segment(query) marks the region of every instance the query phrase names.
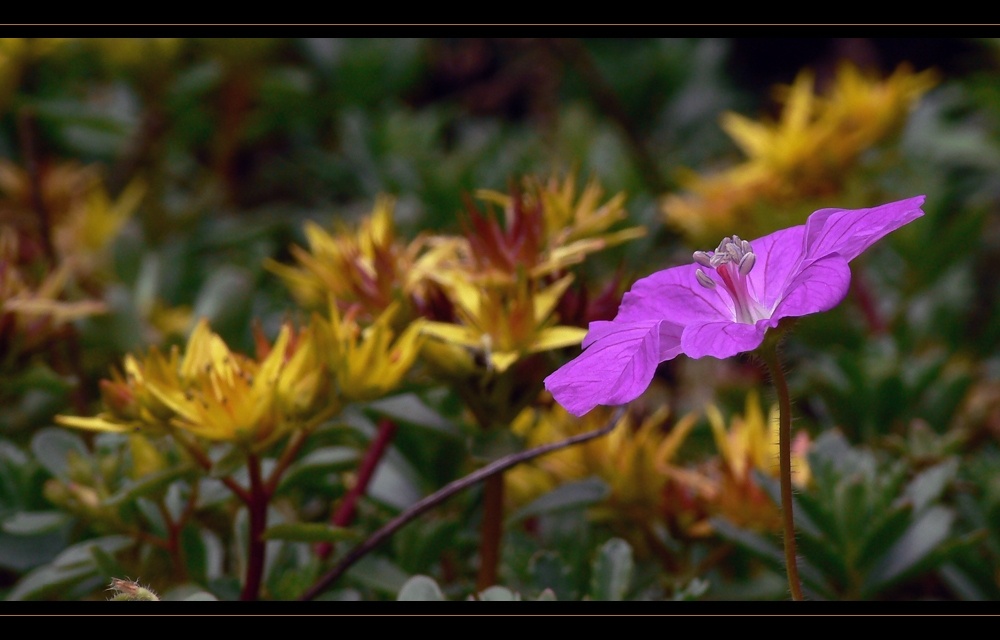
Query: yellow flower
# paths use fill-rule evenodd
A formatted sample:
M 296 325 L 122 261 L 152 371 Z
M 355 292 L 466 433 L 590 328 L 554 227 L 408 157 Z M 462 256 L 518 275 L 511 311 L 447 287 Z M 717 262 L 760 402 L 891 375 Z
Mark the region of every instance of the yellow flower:
M 107 307 L 100 301 L 89 299 L 67 300 L 71 270 L 64 264 L 53 270 L 28 263 L 23 258 L 32 251 L 30 245 L 26 248 L 19 234 L 13 226 L 0 225 L 0 359 L 17 367 L 21 359 L 49 348 L 61 340 L 66 324 L 78 319 L 105 312 Z
M 265 266 L 282 278 L 300 304 L 308 308 L 319 308 L 326 304 L 329 295 L 335 299 L 342 309 L 358 303 L 368 317 L 378 316 L 395 301 L 413 297 L 418 306 L 425 294 L 421 286 L 425 277 L 444 256 L 452 252 L 454 243 L 433 241 L 423 235 L 406 245 L 397 238 L 393 218 L 395 199 L 381 195 L 369 216 L 362 220 L 355 230 L 341 223 L 333 236 L 316 223 L 306 222 L 304 230 L 309 249 L 293 246 L 290 251 L 298 264 L 292 267 L 269 259 Z
M 138 207 L 145 193 L 145 184 L 138 180 L 130 183 L 116 200 L 112 201 L 101 183 L 95 179 L 88 186 L 54 230 L 53 244 L 63 260 L 71 264 L 75 272 L 86 275 L 97 273 L 106 260 L 106 252 Z
M 316 347 L 315 327 L 306 327 L 297 332 L 288 324 L 283 325 L 273 345 L 264 344 L 266 351 L 253 358 L 232 351 L 203 318 L 196 326 L 188 341 L 182 357 L 176 346 L 167 358 L 153 347 L 144 362 L 127 355 L 124 363 L 125 377 L 113 372 L 111 380 L 101 382 L 102 396 L 106 411 L 93 418 L 57 416 L 58 424 L 84 429 L 122 432 L 141 428 L 162 429 L 179 429 L 210 440 L 236 442 L 251 450 L 263 449 L 295 429 L 305 427 L 313 420 L 330 414 L 335 408 L 324 395 L 327 374 L 321 359 L 323 351 Z
M 392 327 L 399 310 L 399 304 L 393 304 L 380 314 L 370 326 L 364 327 L 358 324 L 352 313 L 342 318 L 335 304 L 331 304 L 329 322 L 314 316 L 314 322 L 321 336 L 320 348 L 323 349 L 340 397 L 347 401 L 367 401 L 386 395 L 399 386 L 420 352 L 424 339 L 421 334 L 422 320 L 411 321 L 397 337 Z
M 588 254 L 643 236 L 647 232 L 642 226 L 613 231 L 612 226 L 627 218 L 624 193 L 619 193 L 601 205 L 603 190 L 595 179 L 590 180 L 578 197 L 575 179 L 571 176 L 561 180 L 553 176 L 544 182 L 536 177 L 524 177 L 522 188 L 507 194 L 491 190 L 478 190 L 475 195 L 482 201 L 499 206 L 504 212 L 504 226 L 493 217 L 481 215 L 470 203 L 468 214 L 466 270 L 488 281 L 515 279 L 519 269 L 526 269 L 531 278 L 538 278 L 565 270 L 569 266 L 582 262 Z
M 146 381 L 153 394 L 176 413 L 171 425 L 211 440 L 235 441 L 255 449 L 264 448 L 296 428 L 305 426 L 321 389 L 322 370 L 312 344 L 312 330 L 306 327 L 296 336 L 289 324 L 284 325 L 269 352 L 258 360 L 231 352 L 222 339 L 210 331 L 207 321 L 201 320 L 192 334 L 176 375 L 171 371 Z
M 696 415 L 688 415 L 671 424 L 668 408 L 662 407 L 639 420 L 631 413 L 626 413 L 610 434 L 545 455 L 510 470 L 505 475 L 507 497 L 511 507 L 520 506 L 565 483 L 595 476 L 605 481 L 610 489 L 608 498 L 592 510 L 591 515 L 599 521 L 610 522 L 626 530 L 647 529 L 663 518 L 663 493 L 670 476 L 663 469 L 675 456 L 696 422 Z M 556 403 L 544 407 L 532 407 L 522 411 L 512 425 L 514 432 L 525 437 L 527 447 L 533 447 L 597 429 L 606 424 L 613 414 L 613 408 L 599 407 L 580 418 L 574 417 Z
M 96 166 L 83 166 L 75 162 L 66 162 L 47 167 L 40 171 L 40 198 L 49 218 L 51 242 L 57 261 L 68 266 L 76 280 L 84 280 L 96 274 L 104 265 L 108 248 L 139 205 L 145 192 L 145 185 L 140 181 L 131 182 L 113 202 L 102 184 Z M 0 160 L 0 190 L 4 197 L 0 202 L 6 224 L 14 229 L 22 242 L 43 245 L 32 183 L 27 171 L 8 161 Z
M 179 353 L 175 348 L 167 358 L 154 347 L 143 361 L 128 353 L 123 360 L 122 372 L 112 368 L 110 379 L 101 380 L 99 384 L 104 411 L 93 417 L 56 415 L 55 421 L 64 426 L 96 431 L 119 432 L 146 430 L 158 433 L 168 428 L 170 420 L 174 415 L 173 410 L 161 401 L 146 384 L 146 371 L 152 371 L 154 376 L 161 377 L 177 371 L 179 364 Z
M 890 77 L 881 82 L 865 75 L 854 66 L 844 65 L 838 69 L 836 80 L 824 102 L 823 117 L 837 124 L 837 133 L 832 142 L 838 142 L 847 150 L 840 153 L 848 154 L 854 148 L 865 148 L 899 129 L 921 97 L 938 83 L 938 75 L 932 71 L 914 73 L 910 67 L 904 64 L 897 68 Z
M 823 95 L 815 94 L 813 73 L 803 70 L 789 87 L 779 87 L 778 97 L 783 107 L 777 121 L 756 121 L 735 113 L 726 113 L 721 125 L 743 152 L 747 159 L 724 171 L 704 176 L 690 172 L 680 178 L 686 193 L 666 195 L 661 204 L 668 224 L 680 229 L 694 246 L 709 246 L 720 236 L 735 233 L 744 237 L 756 237 L 778 229 L 799 224 L 806 213 L 832 204 L 834 196 L 842 207 L 849 183 L 870 163 L 863 154 L 887 142 L 901 129 L 915 104 L 938 81 L 933 71 L 915 73 L 905 64 L 884 80 L 863 73 L 847 63 L 839 68 L 831 88 Z
M 37 328 L 36 319 L 46 319 L 51 323 L 47 329 L 52 330 L 77 319 L 105 312 L 106 308 L 103 302 L 95 300 L 64 301 L 58 298 L 63 294 L 69 274 L 68 268 L 64 266 L 47 275 L 37 288 L 31 288 L 23 279 L 20 270 L 0 257 L 0 314 L 12 313 L 18 318 L 16 322 L 26 333 L 29 325 Z
M 192 309 L 189 305 L 168 306 L 161 298 L 154 298 L 148 303 L 139 307 L 148 323 L 151 334 L 150 342 L 159 342 L 166 338 L 183 337 L 193 323 Z
M 477 357 L 483 361 L 487 370 L 503 373 L 517 361 L 530 354 L 551 350 L 580 343 L 587 332 L 583 328 L 557 325 L 554 311 L 559 300 L 572 280 L 571 274 L 540 290 L 522 274 L 513 286 L 472 284 L 457 273 L 447 272 L 436 276 L 455 305 L 456 323 L 429 321 L 422 326 L 423 333 L 451 345 L 464 348 L 464 357 L 458 349 L 444 354 L 433 351 L 426 352 L 429 357 L 441 356 L 445 359 L 458 358 L 465 362 L 465 366 L 458 366 L 453 362 L 441 362 L 442 369 L 472 371 L 480 368 L 475 363 Z
M 719 456 L 709 461 L 696 471 L 668 465 L 665 470 L 674 480 L 693 492 L 693 500 L 707 515 L 722 515 L 740 526 L 764 530 L 779 530 L 781 526 L 779 509 L 754 479 L 751 473 L 755 470 L 777 478 L 779 473 L 778 426 L 778 408 L 773 406 L 765 420 L 758 395 L 752 391 L 747 397 L 744 416 L 733 415 L 728 431 L 722 413 L 712 405 L 705 407 Z M 806 456 L 809 443 L 807 435 L 803 432 L 794 440 L 792 456 L 792 483 L 800 487 L 808 484 L 810 476 Z M 688 533 L 692 535 L 706 535 L 712 531 L 707 519 L 691 526 Z

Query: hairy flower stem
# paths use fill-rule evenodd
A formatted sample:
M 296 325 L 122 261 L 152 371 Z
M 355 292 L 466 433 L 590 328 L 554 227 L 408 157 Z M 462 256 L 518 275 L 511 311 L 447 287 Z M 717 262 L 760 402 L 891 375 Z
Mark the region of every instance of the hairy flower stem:
M 799 601 L 804 600 L 798 573 L 791 482 L 791 404 L 787 383 L 782 369 L 778 352 L 779 337 L 775 335 L 765 339 L 758 352 L 768 367 L 779 401 L 779 463 L 781 506 L 784 531 L 784 550 L 786 569 L 790 591 L 793 600 Z

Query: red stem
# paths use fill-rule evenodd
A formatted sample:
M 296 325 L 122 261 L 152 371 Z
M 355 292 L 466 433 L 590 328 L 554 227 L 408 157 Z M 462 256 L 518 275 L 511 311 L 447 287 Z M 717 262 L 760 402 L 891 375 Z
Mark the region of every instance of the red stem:
M 477 577 L 477 591 L 483 591 L 497 583 L 501 540 L 503 531 L 504 476 L 503 471 L 489 477 L 484 481 L 483 516 L 479 549 L 480 565 Z
M 354 518 L 358 501 L 365 493 L 376 468 L 389 446 L 398 428 L 394 421 L 384 418 L 379 421 L 376 435 L 371 442 L 359 467 L 356 481 L 343 498 L 331 519 L 331 523 L 337 527 L 344 527 L 350 524 Z M 328 558 L 334 549 L 331 542 L 322 542 L 316 545 L 315 552 L 322 559 Z
M 261 476 L 260 459 L 254 454 L 249 454 L 248 459 L 248 467 L 250 479 L 250 500 L 248 504 L 249 515 L 248 562 L 246 578 L 240 600 L 247 601 L 253 601 L 258 599 L 263 576 L 266 545 L 263 535 L 266 527 L 266 511 L 269 500 L 269 496 Z

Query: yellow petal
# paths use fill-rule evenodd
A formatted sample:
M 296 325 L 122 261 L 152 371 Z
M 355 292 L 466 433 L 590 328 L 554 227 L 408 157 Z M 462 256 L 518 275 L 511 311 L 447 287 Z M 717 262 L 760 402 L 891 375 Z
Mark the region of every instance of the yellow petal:
M 446 342 L 476 349 L 483 347 L 481 336 L 478 332 L 474 332 L 467 327 L 454 324 L 435 321 L 427 321 L 422 326 L 421 333 L 428 336 L 435 337 Z
M 538 332 L 537 336 L 529 348 L 529 352 L 538 352 L 551 350 L 569 346 L 579 345 L 587 334 L 587 330 L 579 327 L 574 327 L 561 325 L 559 326 L 551 327 Z
M 544 320 L 550 316 L 573 279 L 573 274 L 568 274 L 535 296 L 535 312 L 534 317 L 536 324 L 541 324 Z
M 85 417 L 57 415 L 54 419 L 56 423 L 64 426 L 94 431 L 111 432 L 121 433 L 136 430 L 140 427 L 136 425 L 130 425 L 113 422 L 99 416 L 93 417 Z

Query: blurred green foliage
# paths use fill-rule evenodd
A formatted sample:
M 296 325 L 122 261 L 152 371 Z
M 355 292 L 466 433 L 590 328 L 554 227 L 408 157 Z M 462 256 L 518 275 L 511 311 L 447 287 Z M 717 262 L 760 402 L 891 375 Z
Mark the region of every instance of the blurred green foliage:
M 65 296 L 98 300 L 107 312 L 79 317 L 38 349 L 24 347 L 0 329 L 0 596 L 7 600 L 105 600 L 111 577 L 134 578 L 166 600 L 238 600 L 248 528 L 246 510 L 233 509 L 217 477 L 248 473 L 220 449 L 212 475 L 199 474 L 167 439 L 152 443 L 165 462 L 155 474 L 134 474 L 140 453 L 127 435 L 70 431 L 52 424 L 57 413 L 95 414 L 100 408 L 100 381 L 127 353 L 182 344 L 195 318 L 204 317 L 233 350 L 253 352 L 255 321 L 271 336 L 284 320 L 307 318 L 264 260 L 291 262 L 290 246 L 306 244 L 303 223 L 358 222 L 381 193 L 395 195 L 398 235 L 458 231 L 468 200 L 479 188 L 504 192 L 524 176 L 594 176 L 609 194 L 626 192 L 629 223 L 647 226 L 647 237 L 607 249 L 580 265 L 581 281 L 605 286 L 617 272 L 622 283 L 689 259 L 693 247 L 664 220 L 659 201 L 682 188 L 684 170 L 710 172 L 733 164 L 741 154 L 718 123 L 726 110 L 762 119 L 775 110 L 773 84 L 788 84 L 806 67 L 827 78 L 842 60 L 867 61 L 885 75 L 904 62 L 939 73 L 940 82 L 915 105 L 885 162 L 844 191 L 928 196 L 924 216 L 858 260 L 853 291 L 837 309 L 801 320 L 785 344 L 797 429 L 810 435 L 811 485 L 796 492 L 802 577 L 810 598 L 860 600 L 995 600 L 1000 594 L 1000 280 L 1000 46 L 993 40 L 900 38 L 777 39 L 766 46 L 755 38 L 404 38 L 5 39 L 0 49 L 0 159 L 30 173 L 61 166 L 93 167 L 113 203 L 134 183 L 144 189 L 141 203 L 111 240 L 100 267 Z M 592 514 L 611 493 L 600 479 L 570 482 L 507 514 L 498 584 L 482 590 L 474 583 L 483 490 L 474 486 L 401 529 L 318 597 L 325 600 L 648 600 L 783 599 L 782 555 L 772 536 L 712 514 L 710 535 L 691 535 L 671 512 L 644 548 L 637 548 Z M 418 500 L 463 475 L 482 437 L 448 385 L 414 384 L 392 398 L 356 405 L 315 431 L 278 484 L 270 510 L 262 593 L 274 600 L 298 599 L 348 549 Z M 729 416 L 764 379 L 744 362 L 697 364 L 681 360 L 660 367 L 663 400 L 677 416 L 713 402 Z M 395 419 L 399 429 L 348 526 L 329 525 L 384 417 Z M 714 455 L 709 425 L 702 419 L 673 465 L 695 465 Z M 17 221 L 13 183 L 0 182 L 0 223 Z M 755 480 L 776 503 L 777 482 L 757 473 Z M 332 559 L 314 553 L 321 541 L 334 545 Z

